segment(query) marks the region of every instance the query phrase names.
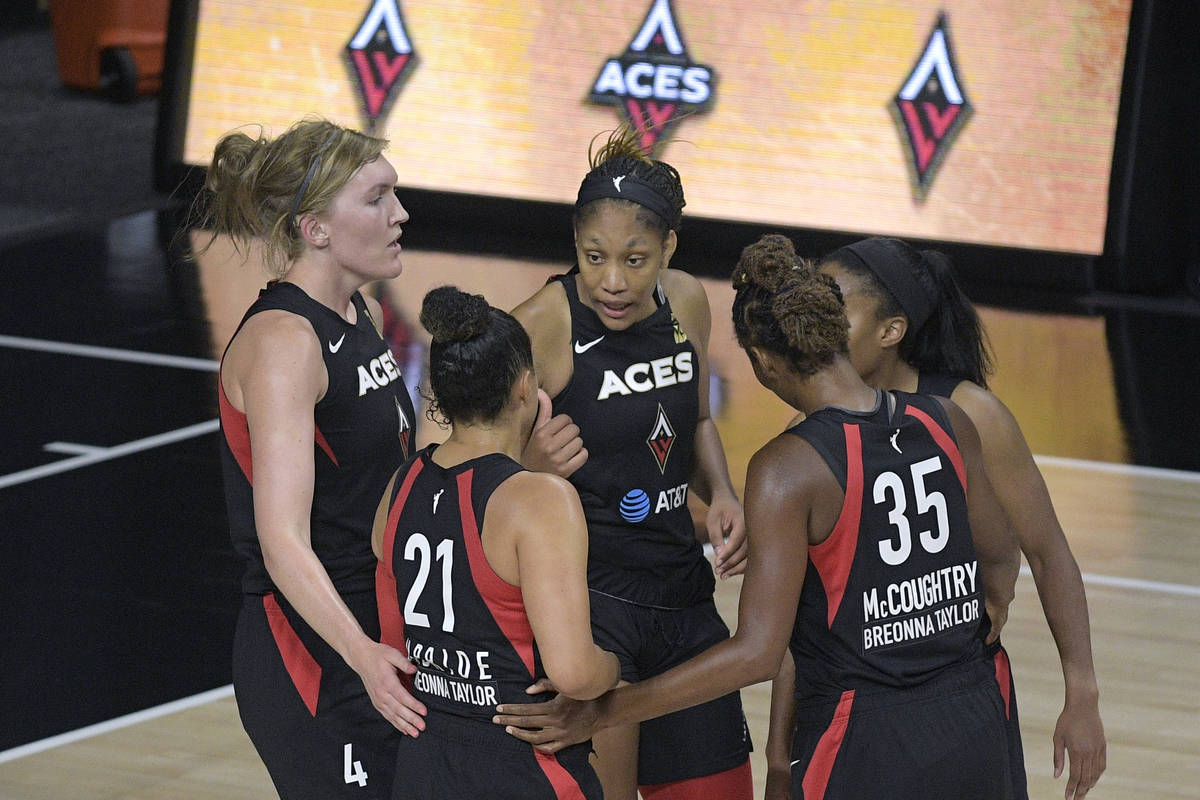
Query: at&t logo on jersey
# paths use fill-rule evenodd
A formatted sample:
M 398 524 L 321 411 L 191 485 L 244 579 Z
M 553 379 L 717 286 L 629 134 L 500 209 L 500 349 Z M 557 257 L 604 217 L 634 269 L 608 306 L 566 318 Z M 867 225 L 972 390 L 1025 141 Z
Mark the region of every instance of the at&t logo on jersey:
M 350 68 L 358 80 L 368 129 L 373 131 L 392 100 L 417 63 L 417 56 L 408 35 L 401 10 L 399 0 L 371 0 L 370 7 L 363 21 L 346 47 L 346 54 Z
M 617 106 L 632 128 L 640 132 L 642 146 L 648 152 L 656 152 L 682 114 L 708 110 L 713 102 L 716 75 L 711 67 L 694 63 L 688 54 L 670 0 L 653 0 L 651 8 L 639 29 L 621 56 L 609 58 L 602 67 L 587 98 L 596 104 Z
M 941 13 L 917 62 L 891 103 L 892 112 L 901 134 L 913 181 L 914 192 L 918 200 L 924 199 L 935 174 L 951 144 L 973 110 L 962 85 L 959 71 L 955 64 L 946 15 Z
M 622 497 L 618 509 L 622 519 L 630 523 L 639 523 L 646 519 L 651 513 L 656 514 L 681 508 L 686 504 L 688 493 L 688 482 L 675 487 L 660 490 L 652 510 L 650 498 L 643 489 L 633 489 L 629 491 Z

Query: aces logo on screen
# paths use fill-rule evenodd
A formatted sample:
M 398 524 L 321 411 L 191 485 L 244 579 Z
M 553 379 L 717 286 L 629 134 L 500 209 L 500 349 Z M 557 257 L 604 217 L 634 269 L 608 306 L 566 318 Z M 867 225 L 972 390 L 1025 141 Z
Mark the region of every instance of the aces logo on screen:
M 416 65 L 417 56 L 407 32 L 399 0 L 371 0 L 370 8 L 345 50 L 350 70 L 357 80 L 368 131 L 374 130 Z
M 924 200 L 936 173 L 951 145 L 973 110 L 962 85 L 961 74 L 956 65 L 946 16 L 943 11 L 939 16 L 920 56 L 891 103 L 891 110 L 900 131 L 913 182 L 914 194 L 918 200 Z
M 588 96 L 589 101 L 596 104 L 616 106 L 630 126 L 641 133 L 641 143 L 646 152 L 657 153 L 681 117 L 689 113 L 708 110 L 713 103 L 716 75 L 711 67 L 694 63 L 688 54 L 670 0 L 654 0 L 647 16 L 621 56 L 609 58 L 602 67 Z

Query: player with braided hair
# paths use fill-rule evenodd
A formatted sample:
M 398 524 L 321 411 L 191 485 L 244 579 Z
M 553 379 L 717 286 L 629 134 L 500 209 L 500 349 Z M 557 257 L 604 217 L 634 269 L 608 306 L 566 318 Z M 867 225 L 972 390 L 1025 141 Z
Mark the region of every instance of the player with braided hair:
M 913 800 L 932 798 L 1012 798 L 1001 698 L 976 634 L 985 606 L 996 636 L 1006 616 L 1019 564 L 1017 550 L 983 469 L 978 437 L 968 417 L 950 401 L 873 389 L 863 382 L 848 358 L 846 314 L 835 282 L 799 260 L 787 238 L 771 234 L 746 248 L 733 274 L 735 332 L 760 382 L 807 418 L 770 441 L 751 460 L 746 483 L 746 518 L 751 544 L 734 636 L 675 668 L 641 683 L 619 687 L 600 699 L 598 721 L 542 745 L 552 749 L 600 727 L 622 724 L 706 700 L 713 695 L 773 677 L 789 644 L 797 665 L 797 729 L 792 748 L 792 796 L 809 800 L 879 797 Z
M 577 451 L 569 478 L 580 494 L 588 522 L 593 634 L 600 645 L 619 655 L 623 681 L 646 680 L 730 635 L 715 606 L 713 568 L 704 556 L 686 500 L 692 493 L 708 504 L 707 532 L 716 552 L 716 573 L 723 577 L 740 572 L 746 551 L 742 508 L 731 482 L 718 432 L 709 412 L 708 338 L 712 319 L 706 294 L 697 278 L 669 266 L 676 249 L 685 201 L 679 174 L 670 164 L 648 157 L 632 129 L 613 132 L 589 156 L 590 169 L 579 188 L 573 219 L 577 266 L 554 279 L 512 312 L 529 333 L 539 382 L 553 400 L 553 413 L 578 427 L 585 451 Z M 632 726 L 605 731 L 593 741 L 606 797 L 627 800 L 640 794 L 659 800 L 750 797 L 749 737 L 738 692 L 726 692 L 707 705 Z M 505 708 L 525 728 L 551 729 L 557 726 L 545 716 L 560 705 Z
M 958 285 L 949 258 L 935 250 L 920 250 L 897 238 L 872 237 L 843 247 L 822 258 L 818 268 L 835 279 L 845 297 L 850 325 L 850 359 L 869 386 L 949 397 L 967 413 L 979 431 L 986 471 L 1029 564 L 1061 659 L 1066 698 L 1053 735 L 1054 776 L 1064 772 L 1066 754 L 1071 757 L 1064 795 L 1083 798 L 1106 769 L 1106 741 L 1099 710 L 1097 681 L 1092 657 L 1087 602 L 1081 574 L 1057 517 L 1044 481 L 1014 416 L 986 386 L 992 362 L 978 313 Z M 1005 701 L 1015 798 L 1028 796 L 1015 685 L 1007 653 L 998 639 L 986 647 Z M 786 658 L 778 687 L 773 693 L 771 733 L 767 743 L 768 786 L 781 782 L 790 761 L 791 672 Z

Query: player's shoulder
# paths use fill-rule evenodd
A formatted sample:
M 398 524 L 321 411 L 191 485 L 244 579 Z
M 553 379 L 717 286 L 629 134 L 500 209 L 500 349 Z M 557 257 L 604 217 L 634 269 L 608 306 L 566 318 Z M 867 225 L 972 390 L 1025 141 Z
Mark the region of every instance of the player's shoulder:
M 1015 417 L 1003 402 L 992 392 L 971 381 L 963 381 L 955 388 L 950 400 L 968 416 L 976 427 L 982 429 L 1005 429 L 1016 424 Z
M 693 275 L 680 269 L 669 268 L 664 270 L 660 278 L 663 288 L 673 305 L 677 306 L 682 303 L 707 303 L 707 295 L 701 281 Z
M 320 344 L 311 322 L 305 317 L 297 313 L 280 309 L 267 309 L 252 315 L 242 326 L 231 342 L 230 350 L 237 349 L 249 354 L 271 356 L 289 354 L 293 356 L 319 354 Z
M 524 515 L 533 514 L 552 517 L 580 506 L 578 495 L 573 486 L 565 479 L 549 473 L 521 470 L 508 477 L 497 486 L 493 497 L 508 512 Z

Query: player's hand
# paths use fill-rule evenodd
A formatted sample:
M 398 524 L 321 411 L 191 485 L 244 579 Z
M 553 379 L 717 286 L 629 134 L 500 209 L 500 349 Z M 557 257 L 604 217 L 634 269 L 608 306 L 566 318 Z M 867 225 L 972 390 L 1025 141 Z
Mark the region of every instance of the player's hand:
M 506 732 L 515 737 L 533 745 L 540 751 L 552 754 L 567 746 L 585 741 L 591 738 L 598 729 L 599 713 L 599 704 L 596 700 L 578 701 L 559 694 L 544 703 L 523 704 L 506 704 L 497 706 L 497 715 L 493 717 L 493 723 L 505 726 Z M 544 677 L 525 691 L 530 695 L 555 691 L 552 683 Z
M 400 678 L 401 674 L 414 675 L 418 668 L 399 651 L 389 646 L 363 637 L 367 640 L 356 653 L 350 666 L 358 673 L 374 706 L 385 719 L 404 734 L 416 737 L 425 727 L 424 716 L 427 712 L 426 706 L 414 697 Z
M 538 389 L 539 410 L 534 429 L 522 455 L 522 465 L 532 471 L 552 473 L 564 478 L 569 477 L 587 461 L 588 455 L 580 436 L 580 429 L 566 413 L 552 416 L 552 403 L 545 391 Z
M 715 570 L 718 577 L 723 579 L 744 573 L 748 551 L 744 515 L 741 503 L 732 494 L 714 498 L 708 509 L 706 519 L 707 532 L 715 553 Z
M 991 626 L 984 643 L 990 645 L 999 639 L 1001 631 L 1007 620 L 1008 614 L 1008 605 L 994 603 L 989 599 L 985 599 L 985 611 L 990 622 Z
M 1093 701 L 1071 703 L 1069 699 L 1058 719 L 1053 736 L 1054 756 L 1054 778 L 1060 777 L 1064 769 L 1064 751 L 1069 754 L 1070 766 L 1064 795 L 1067 800 L 1078 800 L 1085 797 L 1095 785 L 1106 768 L 1106 740 L 1098 708 L 1098 703 Z

